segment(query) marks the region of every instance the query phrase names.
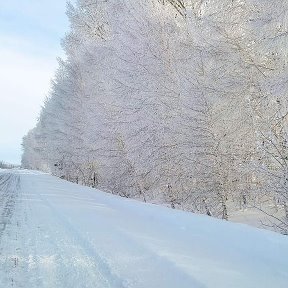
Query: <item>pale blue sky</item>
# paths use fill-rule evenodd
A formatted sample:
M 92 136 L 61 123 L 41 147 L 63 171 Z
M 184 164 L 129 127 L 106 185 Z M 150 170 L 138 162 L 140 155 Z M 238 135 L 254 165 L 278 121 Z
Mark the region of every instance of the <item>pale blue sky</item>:
M 21 159 L 21 141 L 23 136 L 27 131 L 35 126 L 43 100 L 48 92 L 51 79 L 57 66 L 56 56 L 63 56 L 60 44 L 60 40 L 68 30 L 68 22 L 65 14 L 66 6 L 66 0 L 0 0 L 0 159 L 12 163 L 20 163 Z

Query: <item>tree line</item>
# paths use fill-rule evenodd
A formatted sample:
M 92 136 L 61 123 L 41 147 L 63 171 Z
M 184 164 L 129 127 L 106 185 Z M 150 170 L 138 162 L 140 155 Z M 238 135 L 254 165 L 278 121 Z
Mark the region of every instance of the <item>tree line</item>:
M 23 139 L 22 167 L 43 170 L 68 180 L 101 189 L 126 197 L 165 204 L 175 208 L 201 213 L 229 220 L 229 207 L 258 206 L 265 199 L 269 199 L 285 212 L 277 221 L 277 229 L 287 234 L 288 218 L 288 51 L 288 2 L 284 0 L 134 0 L 78 0 L 75 5 L 67 4 L 67 13 L 70 23 L 70 31 L 61 42 L 67 59 L 59 59 L 59 66 L 51 85 L 51 89 L 41 111 L 38 123 Z

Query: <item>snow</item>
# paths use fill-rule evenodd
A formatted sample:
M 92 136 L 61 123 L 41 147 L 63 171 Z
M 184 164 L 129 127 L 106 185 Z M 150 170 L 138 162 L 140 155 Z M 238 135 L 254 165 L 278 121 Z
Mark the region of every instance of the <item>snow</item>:
M 38 287 L 71 287 L 76 288 L 80 287 L 155 288 L 161 287 L 200 288 L 256 288 L 287 287 L 288 279 L 288 237 L 268 231 L 206 217 L 122 198 L 96 190 L 70 183 L 43 173 L 25 170 L 1 170 L 0 179 L 0 287 Z

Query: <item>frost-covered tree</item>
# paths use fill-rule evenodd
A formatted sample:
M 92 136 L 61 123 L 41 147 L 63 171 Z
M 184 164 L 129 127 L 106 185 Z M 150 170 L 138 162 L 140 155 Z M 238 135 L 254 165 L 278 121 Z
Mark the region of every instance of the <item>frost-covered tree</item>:
M 44 169 L 66 179 L 106 190 L 123 196 L 164 203 L 172 207 L 203 213 L 229 220 L 229 207 L 241 209 L 260 201 L 263 195 L 277 196 L 283 207 L 287 207 L 287 169 L 286 162 L 287 146 L 287 3 L 283 0 L 277 2 L 250 0 L 138 0 L 116 0 L 102 1 L 78 0 L 75 6 L 68 4 L 67 14 L 70 22 L 70 30 L 62 43 L 68 59 L 59 61 L 59 67 L 52 84 L 50 94 L 44 105 L 37 125 L 23 140 L 23 165 L 31 168 Z

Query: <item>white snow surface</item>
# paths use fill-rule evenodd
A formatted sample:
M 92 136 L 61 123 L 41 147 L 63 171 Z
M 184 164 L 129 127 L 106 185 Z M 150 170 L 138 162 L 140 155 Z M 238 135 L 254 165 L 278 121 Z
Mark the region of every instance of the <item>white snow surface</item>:
M 39 287 L 92 288 L 103 287 L 126 288 L 130 287 L 161 288 L 209 288 L 270 288 L 288 288 L 288 237 L 268 231 L 206 217 L 122 198 L 61 180 L 46 174 L 24 170 L 1 170 L 0 175 L 0 287 L 21 287 L 34 288 Z

